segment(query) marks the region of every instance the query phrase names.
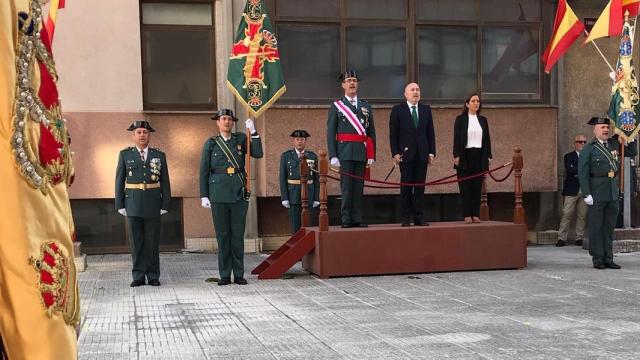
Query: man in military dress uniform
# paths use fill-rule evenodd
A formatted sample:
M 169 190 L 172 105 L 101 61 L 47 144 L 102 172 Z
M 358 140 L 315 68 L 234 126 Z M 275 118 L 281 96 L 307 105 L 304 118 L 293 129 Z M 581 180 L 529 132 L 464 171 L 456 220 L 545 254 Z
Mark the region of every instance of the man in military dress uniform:
M 352 174 L 359 177 L 364 177 L 366 167 L 372 165 L 375 160 L 375 129 L 372 109 L 370 104 L 357 96 L 359 78 L 356 72 L 349 70 L 340 75 L 339 79 L 342 85 L 344 96 L 333 103 L 330 108 L 327 126 L 327 143 L 331 166 L 340 168 L 342 172 Z M 364 180 L 342 175 L 341 180 L 341 219 L 343 228 L 356 227 L 367 227 L 362 221 L 362 206 L 364 186 Z
M 618 211 L 619 199 L 618 176 L 620 165 L 619 153 L 620 145 L 618 141 L 609 138 L 610 122 L 607 118 L 594 117 L 587 123 L 594 126 L 594 131 L 595 138 L 589 141 L 584 147 L 579 157 L 578 174 L 581 192 L 588 207 L 587 216 L 588 220 L 589 250 L 593 263 L 594 268 L 599 269 L 609 268 L 614 269 L 620 269 L 619 265 L 613 262 L 612 239 Z
M 292 232 L 293 233 L 297 232 L 301 226 L 301 194 L 300 171 L 300 157 L 305 156 L 309 165 L 310 171 L 307 184 L 308 188 L 307 194 L 308 198 L 308 204 L 315 208 L 319 207 L 319 173 L 310 169 L 317 169 L 318 159 L 317 155 L 311 151 L 305 150 L 307 138 L 311 135 L 305 130 L 295 130 L 290 135 L 293 139 L 293 149 L 288 150 L 281 154 L 279 179 L 282 205 L 288 209 Z
M 127 218 L 133 266 L 131 287 L 137 287 L 145 284 L 145 276 L 149 285 L 160 286 L 159 245 L 161 234 L 161 223 L 160 216 L 166 214 L 169 208 L 171 197 L 169 174 L 165 154 L 158 149 L 149 147 L 150 133 L 155 131 L 147 121 L 135 121 L 127 130 L 133 132 L 133 141 L 136 146 L 128 147 L 120 151 L 116 173 L 115 198 L 115 205 L 118 212 Z
M 235 284 L 245 285 L 243 259 L 244 255 L 244 234 L 249 195 L 245 190 L 246 179 L 245 164 L 245 155 L 247 151 L 247 136 L 243 133 L 233 133 L 232 129 L 237 119 L 230 109 L 220 109 L 212 118 L 217 124 L 220 135 L 211 137 L 205 142 L 201 158 L 199 181 L 200 186 L 201 206 L 205 208 L 211 208 L 218 247 L 218 258 L 220 278 L 218 285 L 230 285 L 232 270 Z M 263 154 L 261 140 L 255 128 L 253 120 L 249 119 L 245 122 L 245 127 L 251 131 L 250 155 L 255 158 L 261 158 Z

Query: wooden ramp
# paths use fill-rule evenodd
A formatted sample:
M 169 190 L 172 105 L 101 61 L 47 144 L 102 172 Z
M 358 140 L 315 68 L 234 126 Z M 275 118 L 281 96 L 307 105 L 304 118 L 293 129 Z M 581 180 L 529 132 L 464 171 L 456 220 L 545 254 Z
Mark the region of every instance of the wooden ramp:
M 507 222 L 486 221 L 478 224 L 466 224 L 462 222 L 439 222 L 427 227 L 402 227 L 397 224 L 373 225 L 367 228 L 350 228 L 330 227 L 330 231 L 319 231 L 317 227 L 303 228 L 286 243 L 253 271 L 261 279 L 270 279 L 279 278 L 302 256 L 304 269 L 321 277 L 395 274 L 502 269 L 519 269 L 527 266 L 526 225 Z

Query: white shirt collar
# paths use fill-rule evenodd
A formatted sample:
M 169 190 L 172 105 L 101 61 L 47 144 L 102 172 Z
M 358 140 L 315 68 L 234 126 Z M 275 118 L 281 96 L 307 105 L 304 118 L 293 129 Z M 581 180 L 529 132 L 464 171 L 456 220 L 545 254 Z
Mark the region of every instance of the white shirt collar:
M 148 151 L 149 147 L 148 146 L 142 149 L 136 146 L 137 149 L 139 153 L 144 150 L 145 154 L 148 154 Z
M 407 104 L 410 110 L 412 110 L 410 109 L 414 106 L 416 106 L 416 112 L 419 104 L 419 103 L 414 104 L 416 105 L 409 103 L 411 102 L 407 101 Z
M 354 103 L 355 101 L 356 107 L 358 103 L 358 99 L 357 95 L 352 98 L 349 98 L 351 97 L 345 95 L 345 97 L 350 103 Z
M 223 139 L 225 141 L 227 141 L 231 139 L 231 134 L 227 139 L 221 132 L 220 135 Z
M 303 148 L 303 151 L 298 151 L 295 147 L 294 149 L 296 152 L 299 158 L 303 153 L 304 155 L 305 151 Z

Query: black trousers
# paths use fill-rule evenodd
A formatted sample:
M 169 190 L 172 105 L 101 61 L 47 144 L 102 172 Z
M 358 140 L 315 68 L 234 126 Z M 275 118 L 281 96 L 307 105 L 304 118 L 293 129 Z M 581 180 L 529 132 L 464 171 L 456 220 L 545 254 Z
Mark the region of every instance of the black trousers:
M 138 281 L 144 281 L 145 277 L 150 281 L 159 279 L 160 275 L 159 254 L 159 245 L 161 233 L 161 221 L 160 216 L 152 218 L 147 218 L 128 216 L 127 220 L 131 242 L 130 245 L 133 266 L 132 271 L 132 279 Z
M 403 222 L 409 222 L 413 214 L 413 221 L 423 222 L 423 209 L 425 186 L 421 186 L 401 186 L 401 216 Z M 425 183 L 428 163 L 426 159 L 421 159 L 416 156 L 412 162 L 400 162 L 401 183 Z
M 341 194 L 342 198 L 341 205 L 341 216 L 342 224 L 358 224 L 362 222 L 362 208 L 364 185 L 364 180 L 350 177 L 345 175 L 346 176 L 341 176 L 340 185 L 341 183 Z M 365 173 L 366 162 L 354 161 L 340 161 L 342 172 L 353 174 L 357 176 L 363 177 Z
M 612 201 L 594 201 L 594 204 L 588 207 L 587 215 L 589 240 L 589 251 L 594 263 L 599 262 L 606 264 L 613 262 L 612 242 L 615 224 L 619 208 L 619 203 L 617 199 Z
M 482 184 L 484 176 L 459 182 L 459 187 L 461 195 L 463 214 L 464 217 L 479 217 L 480 204 Z M 469 148 L 464 150 L 465 162 L 463 169 L 459 167 L 457 171 L 458 178 L 461 178 L 477 174 L 483 171 L 481 163 L 482 157 L 482 149 L 478 148 Z

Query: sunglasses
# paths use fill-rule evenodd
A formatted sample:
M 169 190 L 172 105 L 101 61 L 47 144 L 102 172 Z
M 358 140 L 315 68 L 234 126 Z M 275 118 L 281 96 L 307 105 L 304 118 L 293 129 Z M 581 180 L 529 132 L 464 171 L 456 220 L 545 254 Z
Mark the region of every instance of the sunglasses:
M 584 141 L 580 140 L 578 141 L 574 141 L 577 143 L 584 144 L 588 141 Z

